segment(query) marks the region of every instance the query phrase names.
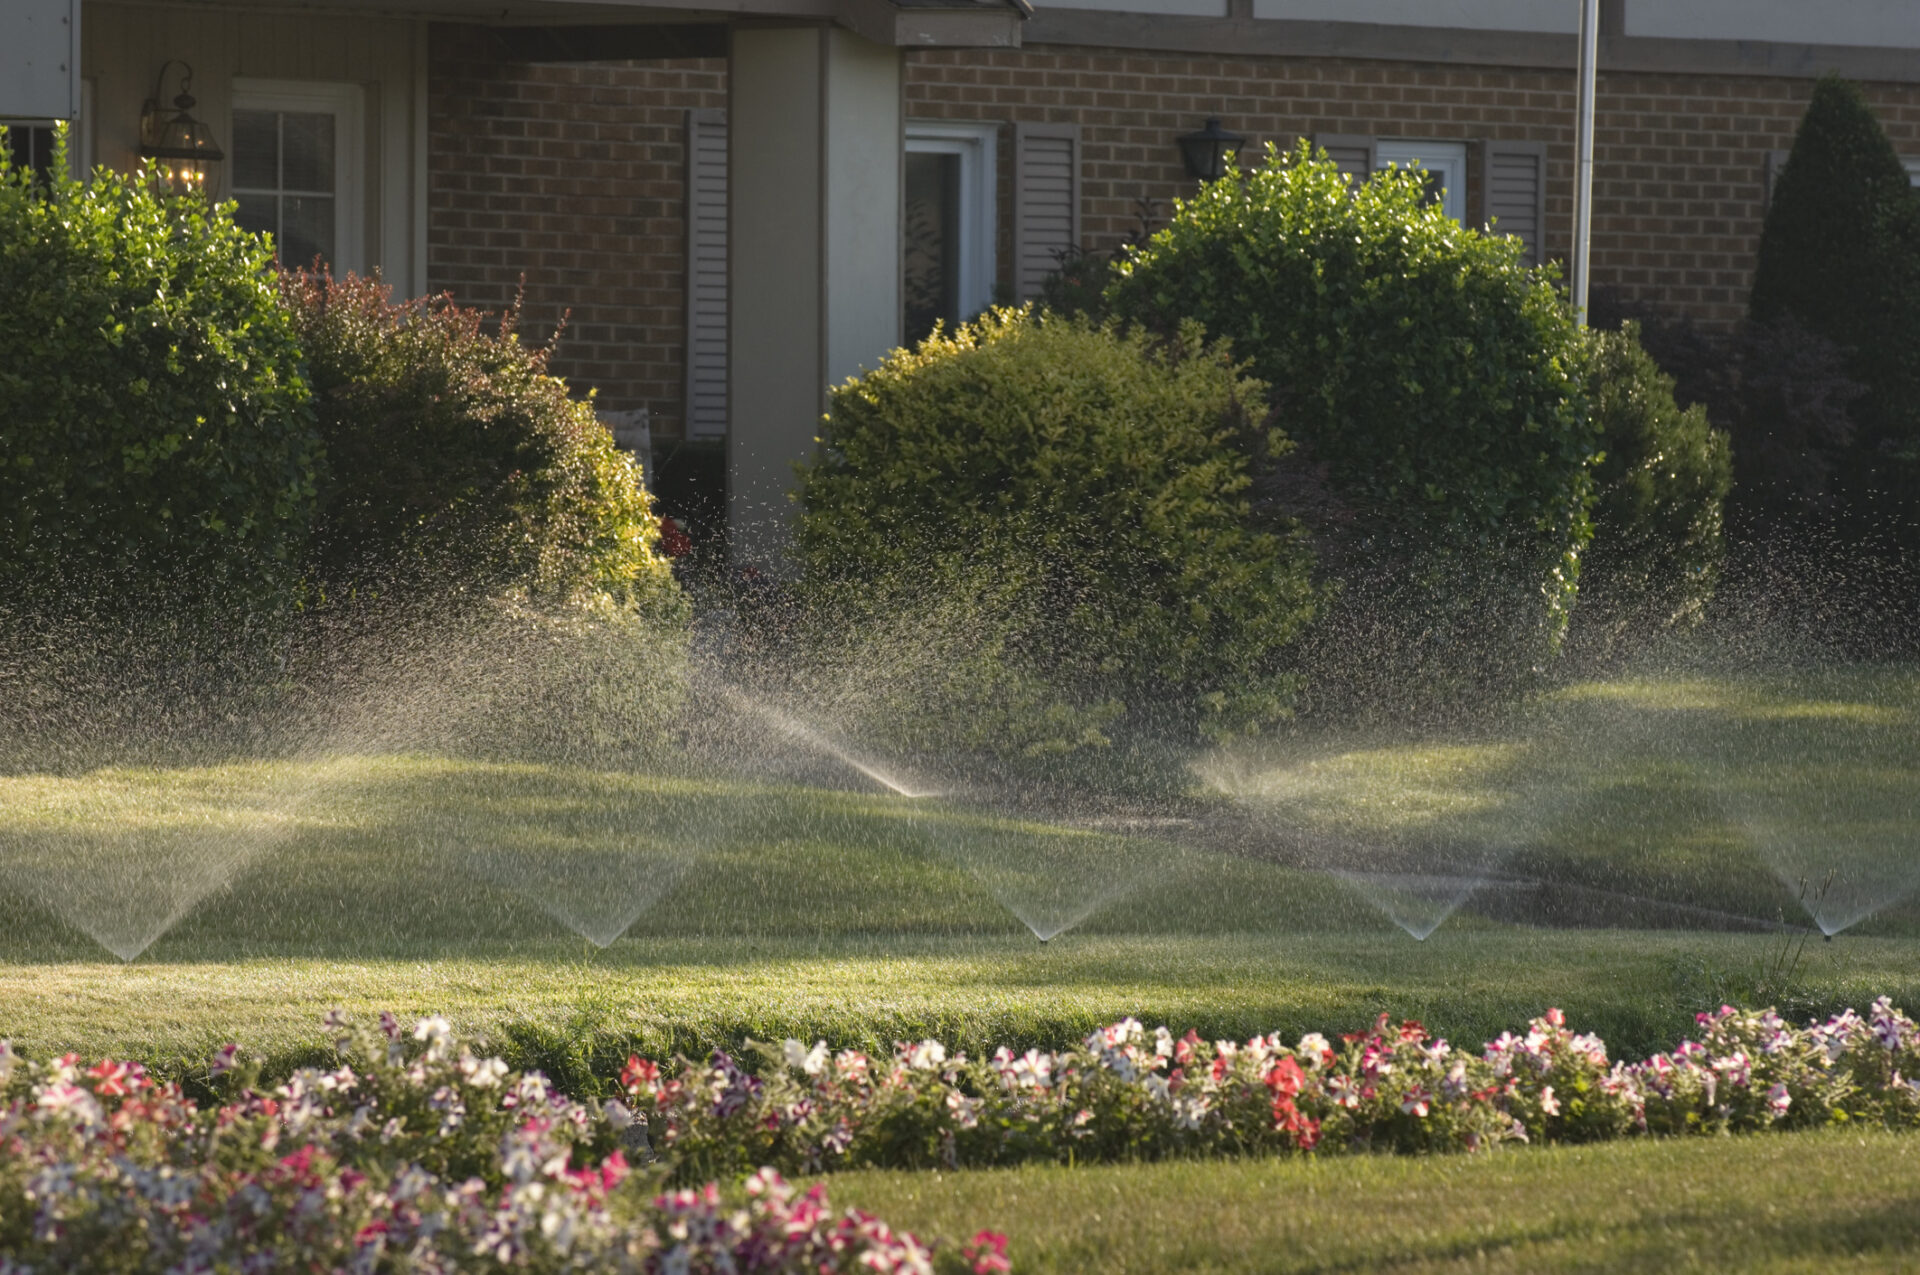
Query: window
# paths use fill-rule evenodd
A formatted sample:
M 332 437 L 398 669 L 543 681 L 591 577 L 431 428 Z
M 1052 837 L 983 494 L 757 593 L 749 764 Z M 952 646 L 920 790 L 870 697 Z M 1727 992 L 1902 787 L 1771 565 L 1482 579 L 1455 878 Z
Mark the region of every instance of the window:
M 0 127 L 5 135 L 5 141 L 11 164 L 16 168 L 29 169 L 43 180 L 50 172 L 53 152 L 54 128 L 50 125 L 28 124 L 9 124 Z
M 353 85 L 235 80 L 230 151 L 231 194 L 237 205 L 236 220 L 245 229 L 272 234 L 279 259 L 287 266 L 308 266 L 317 258 L 337 272 L 361 269 L 360 252 L 360 89 Z
M 1419 141 L 1382 138 L 1375 145 L 1374 170 L 1379 171 L 1393 165 L 1403 169 L 1418 167 L 1426 172 L 1427 202 L 1440 205 L 1445 214 L 1464 224 L 1466 220 L 1467 146 L 1464 142 Z
M 974 318 L 992 302 L 994 278 L 995 153 L 998 125 L 910 121 L 906 126 L 903 231 L 904 338 L 909 345 L 927 336 L 939 320 L 951 325 Z
M 1903 157 L 1902 161 L 1908 174 L 1910 182 L 1916 189 L 1920 189 L 1920 157 Z
M 40 120 L 10 122 L 0 121 L 0 146 L 4 146 L 13 167 L 30 169 L 43 180 L 51 170 L 54 151 L 55 128 L 52 123 Z M 75 177 L 85 177 L 91 173 L 92 161 L 89 130 L 92 113 L 92 79 L 82 79 L 80 87 L 80 114 L 69 129 L 69 163 Z

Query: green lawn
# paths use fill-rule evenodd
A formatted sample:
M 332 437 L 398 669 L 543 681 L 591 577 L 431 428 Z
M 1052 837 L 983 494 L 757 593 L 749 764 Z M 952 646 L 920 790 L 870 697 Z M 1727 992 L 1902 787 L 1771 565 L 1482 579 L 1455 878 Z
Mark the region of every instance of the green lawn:
M 1801 1016 L 1886 994 L 1920 1007 L 1919 679 L 1909 670 L 1867 669 L 1793 678 L 1674 676 L 1575 686 L 1498 722 L 1450 732 L 1298 732 L 1201 759 L 1185 801 L 1071 822 L 971 793 L 924 800 L 752 778 L 752 770 L 670 773 L 346 751 L 303 759 L 0 773 L 0 1034 L 27 1051 L 130 1055 L 185 1073 L 221 1041 L 238 1038 L 282 1070 L 314 1052 L 322 1011 L 441 1013 L 578 1090 L 603 1082 L 633 1045 L 656 1052 L 789 1036 L 871 1046 L 932 1034 L 975 1052 L 999 1044 L 1058 1046 L 1124 1014 L 1216 1036 L 1355 1029 L 1380 1012 L 1417 1017 L 1453 1040 L 1478 1043 L 1554 1004 L 1627 1056 L 1669 1045 L 1720 1001 L 1780 1003 Z M 1765 1270 L 1910 1268 L 1920 1241 L 1920 1138 L 1838 1132 L 1421 1159 L 1349 1158 L 836 1178 L 835 1197 L 922 1232 L 960 1238 L 985 1225 L 1011 1232 L 1019 1270 Z M 1792 931 L 1812 914 L 1848 929 L 1830 944 Z M 1465 900 L 1423 943 L 1389 919 L 1419 931 Z
M 1016 1271 L 1026 1272 L 1395 1272 L 1688 1271 L 1715 1272 L 1912 1271 L 1920 1254 L 1920 1135 L 1823 1130 L 1809 1133 L 1515 1150 L 1486 1156 L 1374 1157 L 1053 1168 L 939 1174 L 857 1173 L 830 1179 L 833 1202 L 869 1210 L 918 1234 L 963 1238 L 984 1227 L 1007 1232 Z
M 1236 1036 L 1259 1030 L 1351 1029 L 1380 1011 L 1417 1016 L 1458 1040 L 1480 1040 L 1556 1003 L 1627 1051 L 1669 1044 L 1700 1007 L 1765 998 L 1807 1013 L 1886 992 L 1920 1004 L 1920 918 L 1906 884 L 1920 866 L 1912 804 L 1920 683 L 1907 671 L 1860 670 L 1810 679 L 1673 678 L 1576 686 L 1493 728 L 1417 736 L 1304 734 L 1205 759 L 1181 822 L 1056 823 L 974 797 L 916 800 L 712 775 L 655 774 L 400 754 L 0 776 L 0 1033 L 22 1046 L 186 1058 L 227 1037 L 279 1054 L 308 1044 L 326 1007 L 448 1013 L 467 1027 L 557 1046 L 568 1035 L 659 1050 L 786 1034 L 871 1043 L 935 1033 L 974 1049 L 997 1043 L 1059 1044 L 1122 1014 Z M 1826 865 L 1825 891 L 1892 902 L 1829 944 L 1812 943 L 1796 963 L 1790 933 L 1714 933 L 1730 916 L 1804 922 L 1781 847 Z M 1374 905 L 1405 913 L 1480 877 L 1496 878 L 1422 945 Z M 1571 927 L 1621 919 L 1645 928 Z

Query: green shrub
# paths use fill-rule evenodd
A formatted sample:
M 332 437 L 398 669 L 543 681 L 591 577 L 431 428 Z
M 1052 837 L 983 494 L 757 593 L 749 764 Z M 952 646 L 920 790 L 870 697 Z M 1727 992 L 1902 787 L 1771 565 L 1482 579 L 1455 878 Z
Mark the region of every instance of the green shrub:
M 1681 409 L 1674 399 L 1674 379 L 1664 373 L 1640 344 L 1638 324 L 1630 322 L 1617 331 L 1588 332 L 1587 395 L 1600 430 L 1603 457 L 1595 473 L 1594 537 L 1582 568 L 1582 599 L 1575 626 L 1597 632 L 1654 631 L 1698 622 L 1717 582 L 1724 552 L 1723 515 L 1733 471 L 1728 436 L 1712 426 L 1700 404 Z
M 0 594 L 9 606 L 37 611 L 71 605 L 95 614 L 133 615 L 213 601 L 238 606 L 283 606 L 295 582 L 312 512 L 319 448 L 293 330 L 276 300 L 268 247 L 234 225 L 227 211 L 191 198 L 163 198 L 142 178 L 100 170 L 84 183 L 69 177 L 63 152 L 43 183 L 0 156 L 0 479 Z
M 300 273 L 283 276 L 283 292 L 306 357 L 327 464 L 315 527 L 316 569 L 327 587 L 376 586 L 387 580 L 448 580 L 483 589 L 520 588 L 545 597 L 594 592 L 675 610 L 680 598 L 666 559 L 657 552 L 658 526 L 635 464 L 597 420 L 591 403 L 572 399 L 564 382 L 546 371 L 550 351 L 523 346 L 513 328 L 516 313 L 503 315 L 497 333 L 484 330 L 484 316 L 441 297 L 397 303 L 377 281 Z
M 1856 86 L 1831 74 L 1817 84 L 1775 188 L 1762 233 L 1750 306 L 1753 319 L 1768 324 L 1791 315 L 1813 332 L 1849 350 L 1849 371 L 1868 391 L 1852 408 L 1861 430 L 1854 447 L 1856 468 L 1868 471 L 1891 460 L 1899 467 L 1873 485 L 1905 483 L 1916 473 L 1907 466 L 1920 458 L 1920 201 L 1893 146 Z
M 1389 171 L 1353 189 L 1336 166 L 1304 144 L 1289 154 L 1270 145 L 1264 165 L 1204 186 L 1193 199 L 1177 203 L 1170 223 L 1119 264 L 1107 296 L 1116 313 L 1162 332 L 1196 319 L 1273 387 L 1283 422 L 1349 514 L 1329 555 L 1345 584 L 1342 608 L 1376 608 L 1392 592 L 1386 658 L 1446 649 L 1462 667 L 1482 668 L 1507 650 L 1528 666 L 1558 643 L 1575 596 L 1579 556 L 1587 540 L 1594 436 L 1580 392 L 1576 326 L 1550 275 L 1524 266 L 1519 241 L 1466 230 L 1427 202 L 1421 175 Z
M 1259 728 L 1288 712 L 1293 684 L 1279 657 L 1315 607 L 1306 554 L 1289 523 L 1255 518 L 1249 505 L 1250 457 L 1264 461 L 1286 450 L 1285 437 L 1265 426 L 1264 386 L 1241 377 L 1221 346 L 1206 347 L 1191 324 L 1166 343 L 1059 316 L 998 309 L 948 335 L 941 332 L 834 390 L 818 459 L 803 469 L 798 550 L 805 594 L 841 616 L 874 669 L 886 664 L 876 633 L 902 672 L 878 677 L 875 706 L 934 731 L 941 746 L 1051 754 L 1105 742 L 1115 720 L 1204 735 Z
M 510 311 L 490 333 L 480 314 L 439 297 L 396 304 L 375 280 L 297 273 L 283 276 L 282 290 L 306 355 L 328 464 L 319 491 L 313 562 L 319 600 L 334 613 L 364 608 L 376 635 L 440 633 L 411 644 L 433 648 L 421 667 L 442 693 L 437 714 L 422 718 L 423 744 L 558 755 L 575 748 L 603 758 L 613 747 L 643 748 L 658 740 L 683 692 L 689 606 L 657 544 L 659 527 L 637 466 L 597 420 L 591 402 L 572 399 L 564 382 L 546 371 L 550 351 L 521 344 Z

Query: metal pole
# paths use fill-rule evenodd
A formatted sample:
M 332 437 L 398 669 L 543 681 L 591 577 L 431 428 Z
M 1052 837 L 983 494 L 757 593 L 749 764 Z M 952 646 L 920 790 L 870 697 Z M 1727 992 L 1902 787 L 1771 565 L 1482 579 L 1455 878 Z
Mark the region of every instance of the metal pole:
M 1579 31 L 1574 232 L 1571 260 L 1572 301 L 1578 323 L 1584 327 L 1588 308 L 1595 100 L 1599 0 L 1581 0 L 1581 14 Z

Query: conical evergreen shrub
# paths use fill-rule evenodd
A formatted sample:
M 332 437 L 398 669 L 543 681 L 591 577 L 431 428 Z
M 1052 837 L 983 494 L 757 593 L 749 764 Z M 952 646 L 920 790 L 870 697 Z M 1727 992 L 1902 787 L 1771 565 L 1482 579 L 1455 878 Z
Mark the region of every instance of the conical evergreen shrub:
M 1857 86 L 1832 74 L 1818 82 L 1779 180 L 1765 221 L 1750 304 L 1751 318 L 1766 325 L 1790 317 L 1850 351 L 1849 370 L 1868 390 L 1853 410 L 1859 429 L 1853 466 L 1856 483 L 1883 489 L 1897 483 L 1920 449 L 1920 200 L 1893 146 Z

